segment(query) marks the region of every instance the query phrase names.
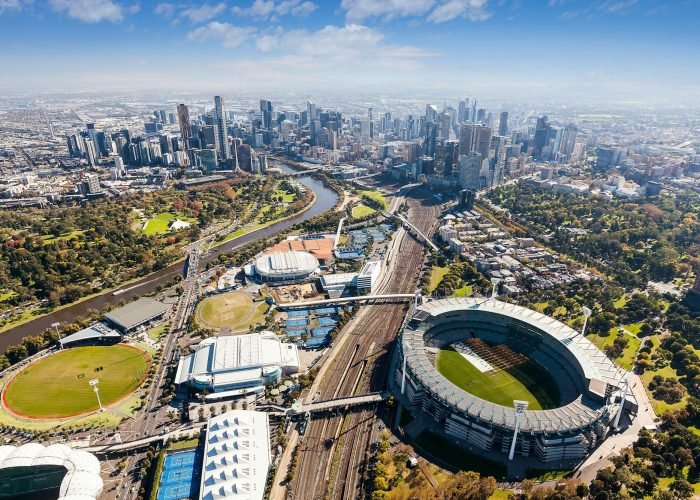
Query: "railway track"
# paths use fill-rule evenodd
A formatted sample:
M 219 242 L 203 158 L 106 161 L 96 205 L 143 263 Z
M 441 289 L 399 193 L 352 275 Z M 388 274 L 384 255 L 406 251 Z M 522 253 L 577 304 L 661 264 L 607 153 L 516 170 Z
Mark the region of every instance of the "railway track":
M 367 474 L 366 467 L 369 447 L 378 435 L 379 424 L 376 417 L 376 405 L 356 412 L 316 416 L 310 421 L 299 447 L 299 459 L 295 476 L 288 489 L 288 498 L 309 500 L 362 498 L 365 494 Z M 349 335 L 319 385 L 321 399 L 359 394 L 386 389 L 389 363 L 394 340 L 405 315 L 406 304 L 369 304 L 347 327 L 343 335 Z M 411 293 L 415 291 L 424 253 L 424 245 L 408 234 L 403 236 L 394 254 L 390 278 L 383 284 L 383 293 Z M 437 208 L 409 198 L 409 220 L 425 234 L 432 234 L 437 224 Z

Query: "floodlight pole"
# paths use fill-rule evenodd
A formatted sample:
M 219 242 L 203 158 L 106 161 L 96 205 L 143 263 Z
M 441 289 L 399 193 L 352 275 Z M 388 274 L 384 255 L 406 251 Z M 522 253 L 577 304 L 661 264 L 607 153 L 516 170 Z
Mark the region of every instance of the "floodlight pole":
M 584 336 L 585 334 L 586 329 L 588 320 L 592 313 L 591 309 L 583 305 L 582 309 L 585 317 L 581 335 Z
M 59 329 L 60 323 L 61 322 L 55 322 L 50 325 L 56 330 L 56 331 L 59 341 L 59 345 L 61 350 L 63 346 L 61 342 L 61 337 Z
M 92 386 L 97 398 L 100 412 L 104 411 L 99 395 L 99 391 L 98 387 L 99 379 L 93 379 L 89 381 L 89 385 Z
M 614 428 L 618 428 L 619 423 L 624 407 L 625 402 L 628 394 L 629 386 L 629 382 L 626 376 L 624 382 L 624 387 L 621 402 L 620 400 L 620 405 L 618 409 L 614 424 Z
M 522 415 L 527 408 L 529 403 L 525 401 L 514 400 L 514 405 L 516 412 L 514 432 L 510 449 L 509 456 L 509 461 L 513 460 L 515 451 L 516 443 L 520 425 Z

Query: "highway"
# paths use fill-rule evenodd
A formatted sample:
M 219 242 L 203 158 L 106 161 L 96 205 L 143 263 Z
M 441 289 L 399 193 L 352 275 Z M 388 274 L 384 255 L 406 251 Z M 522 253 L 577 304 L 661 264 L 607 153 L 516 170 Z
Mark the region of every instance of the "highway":
M 360 498 L 365 490 L 366 466 L 370 444 L 378 439 L 380 425 L 376 418 L 376 406 L 370 405 L 358 411 L 342 415 L 313 414 L 303 437 L 299 439 L 298 463 L 294 478 L 287 489 L 287 499 Z M 387 385 L 388 367 L 393 343 L 406 311 L 406 304 L 372 304 L 362 308 L 337 339 L 333 354 L 317 377 L 308 396 L 326 400 L 384 391 Z M 415 291 L 425 249 L 424 244 L 403 234 L 394 239 L 396 257 L 392 262 L 386 281 L 379 293 L 392 293 L 409 294 Z M 437 208 L 410 197 L 408 220 L 426 234 L 432 234 L 437 224 Z M 277 486 L 273 498 L 281 497 Z

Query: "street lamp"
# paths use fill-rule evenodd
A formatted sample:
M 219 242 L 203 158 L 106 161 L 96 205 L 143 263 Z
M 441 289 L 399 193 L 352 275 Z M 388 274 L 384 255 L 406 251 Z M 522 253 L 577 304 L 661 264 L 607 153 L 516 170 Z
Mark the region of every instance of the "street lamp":
M 99 395 L 99 391 L 98 387 L 99 379 L 93 379 L 89 381 L 89 384 L 93 389 L 96 395 L 100 411 L 104 411 Z

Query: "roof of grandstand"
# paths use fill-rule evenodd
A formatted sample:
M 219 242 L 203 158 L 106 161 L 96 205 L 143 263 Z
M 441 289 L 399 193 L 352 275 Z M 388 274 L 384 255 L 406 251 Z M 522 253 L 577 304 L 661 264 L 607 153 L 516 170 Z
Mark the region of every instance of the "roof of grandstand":
M 514 428 L 516 409 L 485 401 L 456 386 L 439 373 L 424 352 L 424 336 L 431 328 L 431 318 L 453 312 L 479 311 L 506 317 L 521 322 L 561 343 L 572 355 L 578 365 L 576 372 L 581 374 L 586 380 L 589 392 L 605 397 L 605 386 L 620 387 L 626 372 L 618 367 L 593 344 L 567 325 L 540 313 L 520 306 L 491 299 L 449 298 L 427 302 L 418 307 L 410 322 L 403 331 L 403 348 L 410 370 L 423 386 L 428 388 L 451 406 L 478 420 L 508 428 Z M 529 410 L 524 413 L 520 427 L 523 432 L 560 432 L 578 428 L 588 428 L 608 412 L 608 406 L 595 402 L 585 395 L 580 395 L 575 400 L 559 408 L 544 410 Z

